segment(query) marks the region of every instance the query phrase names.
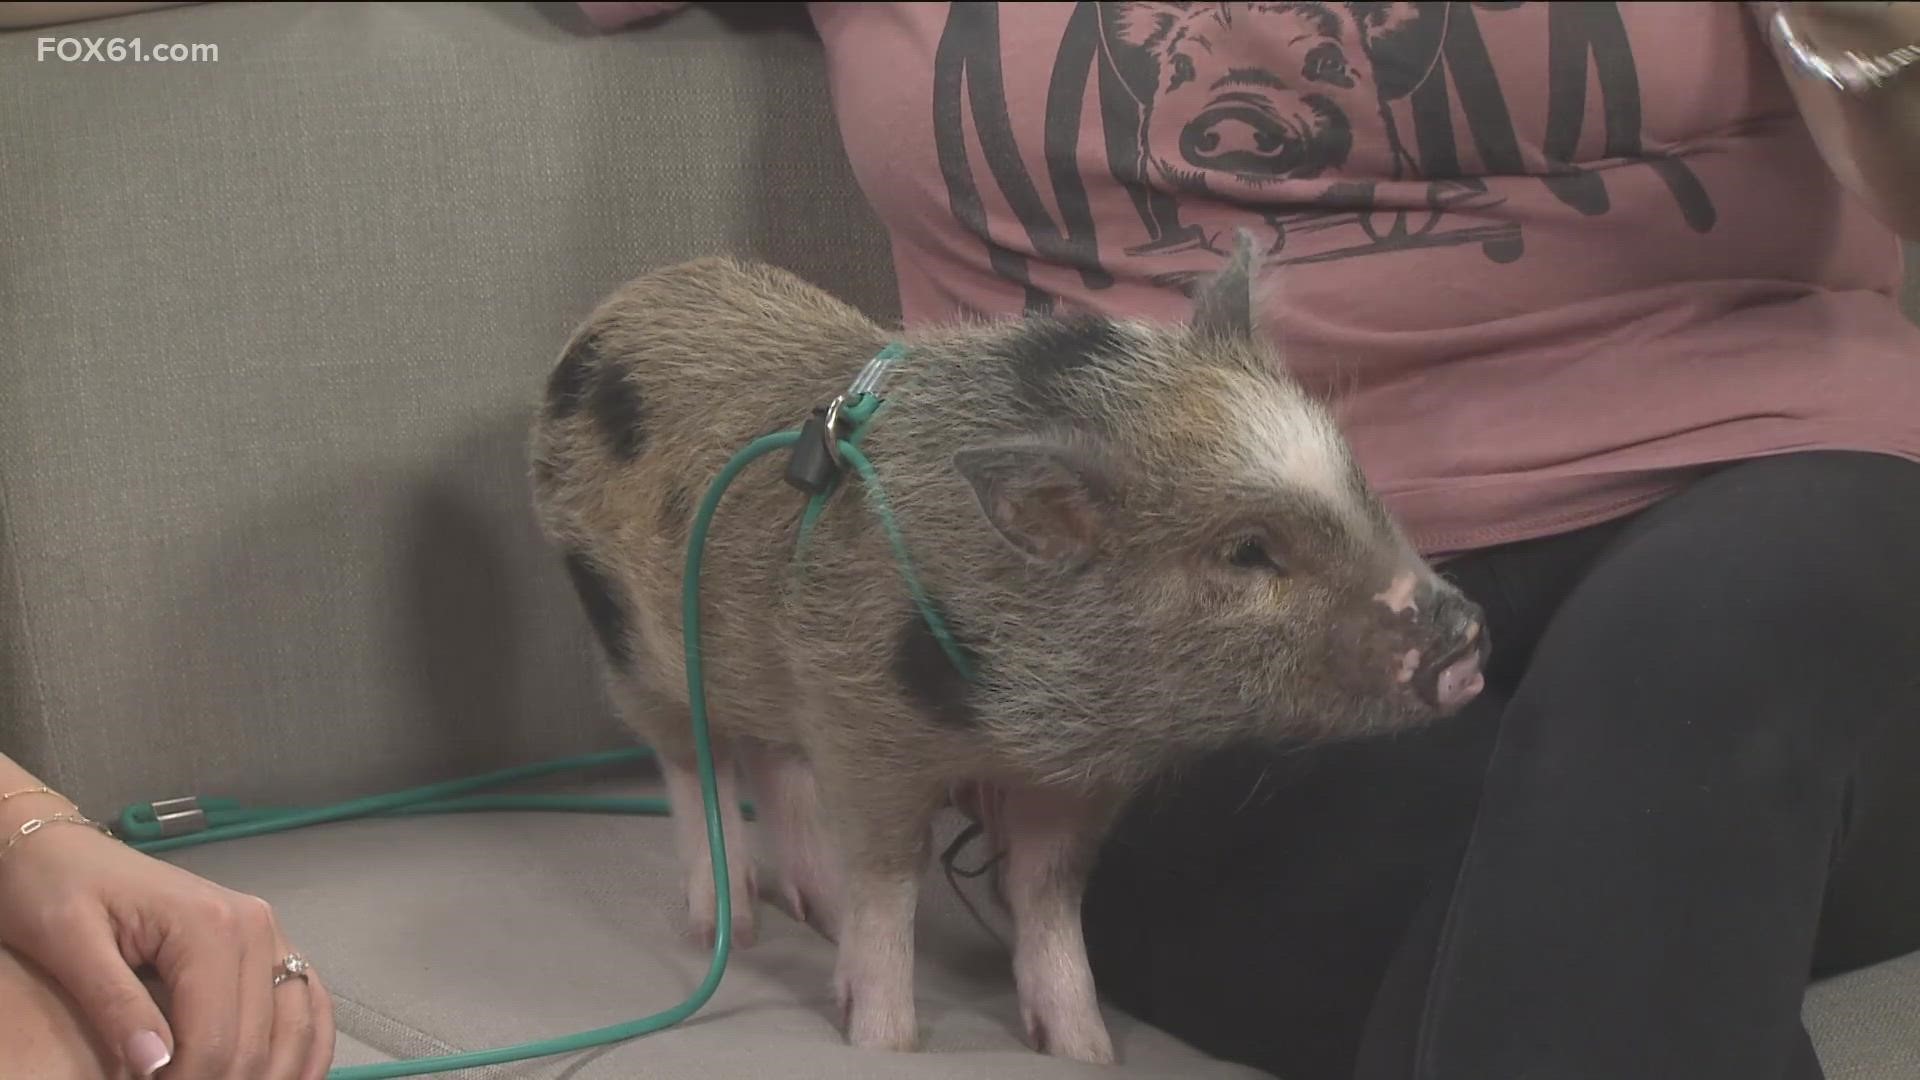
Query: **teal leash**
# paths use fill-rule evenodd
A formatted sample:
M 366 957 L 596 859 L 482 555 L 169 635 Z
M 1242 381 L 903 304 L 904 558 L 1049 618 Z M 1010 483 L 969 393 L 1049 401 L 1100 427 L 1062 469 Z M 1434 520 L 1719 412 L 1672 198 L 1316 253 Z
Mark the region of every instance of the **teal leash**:
M 682 1002 L 647 1017 L 571 1035 L 483 1051 L 369 1065 L 336 1067 L 327 1074 L 329 1080 L 379 1080 L 443 1073 L 564 1054 L 622 1042 L 671 1028 L 694 1015 L 710 1001 L 721 983 L 732 948 L 730 882 L 712 753 L 701 646 L 699 590 L 705 547 L 712 520 L 728 488 L 750 463 L 785 448 L 795 450 L 787 478 L 812 493 L 802 521 L 801 547 L 827 506 L 843 465 L 850 465 L 864 483 L 871 508 L 880 520 L 914 604 L 950 660 L 970 680 L 973 669 L 916 574 L 902 532 L 873 465 L 857 443 L 886 404 L 876 391 L 890 364 L 906 354 L 893 344 L 873 358 L 848 391 L 798 429 L 761 436 L 733 455 L 707 489 L 692 526 L 683 573 L 683 639 L 696 758 L 716 896 L 716 935 L 711 960 L 703 981 Z M 666 799 L 562 795 L 475 795 L 471 792 L 548 775 L 640 762 L 653 757 L 650 748 L 636 747 L 551 760 L 321 807 L 249 808 L 233 800 L 188 798 L 132 805 L 120 813 L 114 831 L 131 846 L 150 855 L 205 844 L 360 818 L 507 810 L 668 815 Z M 796 480 L 802 471 L 825 482 L 807 486 Z M 810 469 L 800 467 L 803 457 L 817 463 Z
M 971 664 L 921 582 L 895 514 L 874 466 L 859 444 L 874 420 L 886 409 L 884 400 L 869 392 L 844 401 L 837 412 L 851 423 L 851 430 L 837 441 L 837 455 L 861 477 L 867 498 L 886 535 L 905 584 L 920 615 L 954 667 L 969 681 L 974 677 Z M 824 512 L 838 483 L 836 474 L 812 494 L 801 522 L 798 549 L 802 559 L 816 522 Z
M 129 805 L 112 822 L 114 834 L 145 853 L 156 854 L 199 845 L 358 818 L 499 810 L 525 810 L 662 815 L 669 813 L 665 799 L 554 795 L 472 796 L 465 793 L 564 772 L 582 771 L 652 759 L 652 750 L 640 746 L 558 759 L 321 807 L 248 807 L 233 799 L 195 797 Z

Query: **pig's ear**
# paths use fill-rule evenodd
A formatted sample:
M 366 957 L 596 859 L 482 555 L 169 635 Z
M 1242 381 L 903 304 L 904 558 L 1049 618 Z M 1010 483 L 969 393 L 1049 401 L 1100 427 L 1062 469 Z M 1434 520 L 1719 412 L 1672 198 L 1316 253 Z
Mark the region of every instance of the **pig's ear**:
M 953 456 L 954 467 L 969 482 L 985 517 L 1007 543 L 1036 563 L 1067 570 L 1078 569 L 1093 557 L 1106 524 L 1111 495 L 1109 470 L 1097 452 L 1062 442 L 1022 441 L 962 449 Z
M 1150 49 L 1164 41 L 1170 34 L 1187 5 L 1154 2 L 1096 6 L 1110 36 L 1130 46 Z
M 1225 266 L 1211 277 L 1203 281 L 1195 291 L 1191 327 L 1201 335 L 1229 339 L 1244 339 L 1254 336 L 1254 283 L 1256 267 L 1255 241 L 1251 231 L 1241 227 L 1236 232 L 1234 248 Z

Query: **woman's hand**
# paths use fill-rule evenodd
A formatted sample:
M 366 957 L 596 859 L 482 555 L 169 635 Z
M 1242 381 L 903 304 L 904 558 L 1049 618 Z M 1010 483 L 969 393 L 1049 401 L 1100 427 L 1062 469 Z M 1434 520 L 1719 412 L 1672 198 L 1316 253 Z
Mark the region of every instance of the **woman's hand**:
M 214 884 L 79 825 L 61 823 L 23 838 L 0 863 L 0 942 L 40 967 L 70 996 L 103 1046 L 111 1048 L 129 1074 L 146 1077 L 165 1067 L 164 1080 L 322 1080 L 333 1058 L 334 1030 L 330 997 L 313 974 L 273 984 L 278 963 L 293 950 L 266 902 Z M 31 812 L 9 804 L 3 825 L 8 837 Z M 67 807 L 43 803 L 32 810 L 41 816 Z M 150 972 L 155 994 L 141 979 Z
M 1920 241 L 1920 66 L 1910 67 L 1881 88 L 1856 96 L 1796 73 L 1782 46 L 1769 33 L 1769 42 L 1786 71 L 1791 92 L 1823 158 L 1842 184 L 1887 226 L 1908 240 Z M 1837 0 L 1830 2 L 1759 3 L 1752 6 L 1764 29 L 1778 9 L 1784 9 L 1789 22 L 1817 53 L 1831 58 L 1846 50 L 1873 57 L 1920 43 L 1920 2 L 1872 3 Z

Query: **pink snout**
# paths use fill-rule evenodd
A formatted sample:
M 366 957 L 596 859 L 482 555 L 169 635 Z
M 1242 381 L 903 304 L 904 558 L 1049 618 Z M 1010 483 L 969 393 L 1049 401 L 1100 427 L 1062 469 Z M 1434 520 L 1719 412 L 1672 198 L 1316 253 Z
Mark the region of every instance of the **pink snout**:
M 1488 641 L 1478 620 L 1469 624 L 1457 647 L 1426 665 L 1415 677 L 1415 688 L 1422 698 L 1445 715 L 1451 715 L 1470 703 L 1485 687 L 1483 668 L 1488 655 Z
M 1484 668 L 1490 657 L 1491 646 L 1483 610 L 1458 589 L 1416 569 L 1395 574 L 1384 589 L 1370 599 L 1387 613 L 1381 624 L 1393 636 L 1397 647 L 1395 679 L 1429 708 L 1444 716 L 1458 712 L 1482 692 L 1485 686 Z
M 1453 662 L 1438 673 L 1435 680 L 1434 703 L 1443 713 L 1451 714 L 1463 707 L 1481 692 L 1485 685 L 1480 656 L 1477 649 L 1473 654 Z

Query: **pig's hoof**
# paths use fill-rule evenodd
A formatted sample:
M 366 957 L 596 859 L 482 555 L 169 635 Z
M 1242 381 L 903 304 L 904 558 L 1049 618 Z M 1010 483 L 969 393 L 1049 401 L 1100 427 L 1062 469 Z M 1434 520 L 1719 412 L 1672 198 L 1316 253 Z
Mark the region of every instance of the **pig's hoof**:
M 730 880 L 732 896 L 731 922 L 732 944 L 736 949 L 750 947 L 757 942 L 756 874 L 749 869 L 731 874 Z M 713 949 L 717 935 L 715 893 L 710 872 L 696 872 L 690 876 L 687 889 L 690 934 L 696 942 L 709 951 Z
M 852 994 L 849 988 L 842 985 L 837 993 L 842 1019 L 842 1025 L 850 1044 L 860 1049 L 908 1053 L 918 1050 L 917 1024 L 912 1002 L 870 1005 L 867 1000 Z
M 1023 1010 L 1029 1042 L 1035 1050 L 1048 1055 L 1098 1065 L 1110 1065 L 1117 1061 L 1105 1023 L 1096 1016 L 1072 1023 L 1063 1023 L 1051 1028 L 1038 1014 L 1028 1010 Z

